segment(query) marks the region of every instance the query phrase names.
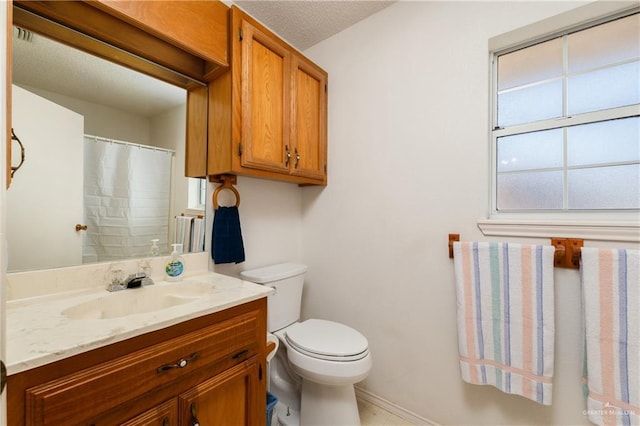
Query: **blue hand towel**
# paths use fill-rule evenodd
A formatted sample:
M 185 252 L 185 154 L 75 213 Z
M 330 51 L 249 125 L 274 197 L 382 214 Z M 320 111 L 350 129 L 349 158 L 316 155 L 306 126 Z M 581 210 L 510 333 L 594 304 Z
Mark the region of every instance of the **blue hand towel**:
M 239 217 L 239 211 L 236 205 L 231 207 L 220 207 L 214 211 L 214 216 L 211 253 L 214 264 L 231 263 L 240 263 L 245 261 L 245 256 Z

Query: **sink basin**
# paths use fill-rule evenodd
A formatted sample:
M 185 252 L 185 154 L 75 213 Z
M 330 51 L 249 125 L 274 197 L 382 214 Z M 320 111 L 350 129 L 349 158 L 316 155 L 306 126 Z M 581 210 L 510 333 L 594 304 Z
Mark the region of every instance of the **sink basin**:
M 132 315 L 151 312 L 189 303 L 196 301 L 210 294 L 214 288 L 214 284 L 203 282 L 183 283 L 159 284 L 133 289 L 124 290 L 112 293 L 105 292 L 103 296 L 80 303 L 61 312 L 66 317 L 73 320 L 102 319 L 117 318 Z

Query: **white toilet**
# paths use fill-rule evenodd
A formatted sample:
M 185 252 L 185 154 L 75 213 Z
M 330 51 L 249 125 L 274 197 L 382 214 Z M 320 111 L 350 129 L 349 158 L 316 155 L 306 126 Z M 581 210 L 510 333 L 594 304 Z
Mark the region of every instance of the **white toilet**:
M 372 366 L 367 339 L 357 331 L 343 324 L 325 320 L 309 319 L 299 323 L 304 278 L 307 268 L 304 264 L 284 263 L 262 268 L 240 272 L 244 280 L 273 287 L 276 292 L 268 297 L 268 331 L 275 334 L 281 343 L 276 355 L 269 364 L 270 392 L 279 399 L 275 410 L 279 424 L 283 426 L 310 425 L 352 426 L 360 423 L 353 384 L 367 378 Z

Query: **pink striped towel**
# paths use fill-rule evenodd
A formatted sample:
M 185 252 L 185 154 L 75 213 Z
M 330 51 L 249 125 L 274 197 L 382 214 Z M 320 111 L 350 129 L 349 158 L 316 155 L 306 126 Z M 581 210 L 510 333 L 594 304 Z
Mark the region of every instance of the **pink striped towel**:
M 554 361 L 554 304 L 553 265 L 554 247 L 500 243 L 462 242 L 454 244 L 459 352 L 459 361 L 462 379 L 468 383 L 493 385 L 504 392 L 523 396 L 544 405 L 550 405 L 552 400 L 552 381 Z
M 640 425 L 640 251 L 636 250 L 583 248 L 581 268 L 584 310 L 586 345 L 587 413 L 590 421 L 599 425 Z

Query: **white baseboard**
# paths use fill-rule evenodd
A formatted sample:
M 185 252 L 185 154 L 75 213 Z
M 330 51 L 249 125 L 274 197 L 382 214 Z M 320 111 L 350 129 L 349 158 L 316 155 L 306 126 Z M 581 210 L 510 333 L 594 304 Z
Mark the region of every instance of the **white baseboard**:
M 355 386 L 356 398 L 379 407 L 415 425 L 440 426 L 439 424 L 416 414 L 370 392 Z

